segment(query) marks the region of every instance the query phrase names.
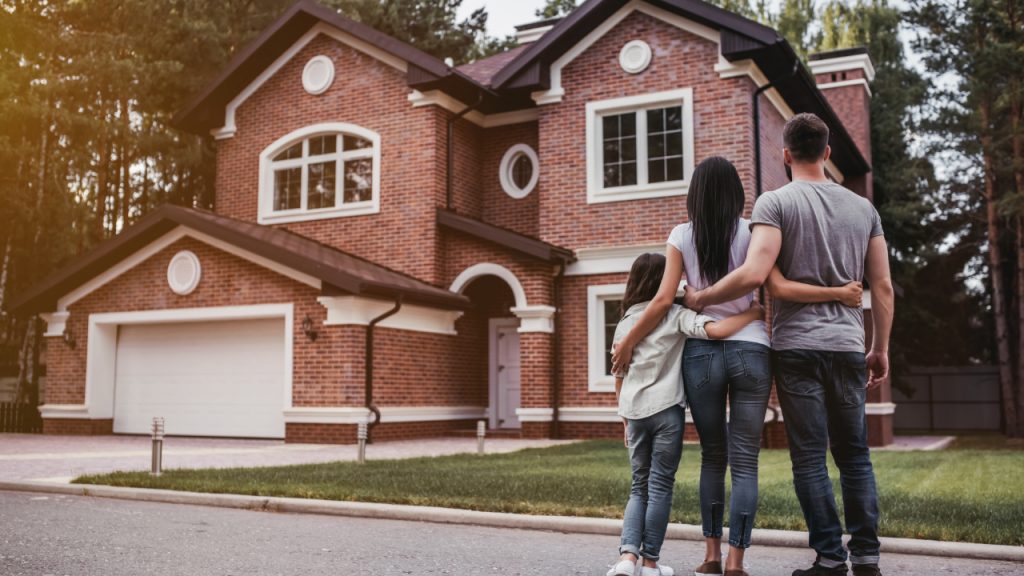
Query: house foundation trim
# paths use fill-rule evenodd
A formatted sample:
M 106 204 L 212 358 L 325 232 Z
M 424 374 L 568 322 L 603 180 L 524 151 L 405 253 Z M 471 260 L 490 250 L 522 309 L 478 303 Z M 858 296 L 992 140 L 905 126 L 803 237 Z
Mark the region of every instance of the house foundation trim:
M 464 420 L 478 420 L 486 418 L 486 408 L 473 406 L 413 406 L 411 407 L 380 407 L 382 423 L 418 422 Z M 370 411 L 364 407 L 293 407 L 284 411 L 285 423 L 324 424 L 357 424 L 368 421 L 371 417 Z
M 84 404 L 45 404 L 38 407 L 40 414 L 43 419 L 89 419 L 88 406 Z
M 516 408 L 516 415 L 520 422 L 548 422 L 552 421 L 554 412 L 552 408 Z

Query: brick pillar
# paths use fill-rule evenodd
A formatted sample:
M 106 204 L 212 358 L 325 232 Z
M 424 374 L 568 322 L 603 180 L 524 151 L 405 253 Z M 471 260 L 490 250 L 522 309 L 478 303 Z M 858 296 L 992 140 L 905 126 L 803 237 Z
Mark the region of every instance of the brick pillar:
M 809 64 L 818 86 L 869 164 L 871 163 L 870 111 L 871 94 L 869 84 L 874 78 L 875 72 L 866 48 L 860 47 L 815 54 L 811 55 Z M 872 177 L 870 173 L 846 179 L 843 184 L 850 189 L 868 198 L 873 199 Z
M 520 334 L 521 381 L 521 408 L 552 408 L 551 354 L 553 334 L 545 332 L 529 332 Z M 526 421 L 522 423 L 522 436 L 529 438 L 543 438 L 550 437 L 552 433 L 550 422 L 540 421 Z

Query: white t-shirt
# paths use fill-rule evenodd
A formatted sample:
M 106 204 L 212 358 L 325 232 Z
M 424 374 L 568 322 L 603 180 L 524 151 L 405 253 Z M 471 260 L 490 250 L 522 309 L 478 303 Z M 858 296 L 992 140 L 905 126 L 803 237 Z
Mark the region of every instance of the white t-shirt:
M 674 228 L 666 242 L 682 253 L 686 281 L 696 289 L 703 289 L 709 286 L 701 276 L 699 263 L 693 238 L 691 223 L 685 223 Z M 731 246 L 729 268 L 730 272 L 742 264 L 745 260 L 751 237 L 749 220 L 741 218 L 738 223 L 735 236 Z M 720 304 L 706 307 L 701 313 L 717 320 L 720 320 L 746 311 L 754 297 L 753 292 L 743 297 Z M 767 332 L 766 325 L 763 321 L 753 321 L 729 339 L 757 343 L 770 347 L 770 339 Z

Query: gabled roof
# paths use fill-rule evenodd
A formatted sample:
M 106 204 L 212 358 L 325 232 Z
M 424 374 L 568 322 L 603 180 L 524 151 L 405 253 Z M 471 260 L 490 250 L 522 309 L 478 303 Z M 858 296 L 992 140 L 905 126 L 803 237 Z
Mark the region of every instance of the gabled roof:
M 494 243 L 519 253 L 548 262 L 566 264 L 576 260 L 573 251 L 504 228 L 462 215 L 443 208 L 437 208 L 437 222 L 440 227 L 470 235 L 482 240 Z
M 341 293 L 389 298 L 403 297 L 403 301 L 448 309 L 467 309 L 470 302 L 463 296 L 429 284 L 285 230 L 267 227 L 203 211 L 165 204 L 149 214 L 117 236 L 105 241 L 41 282 L 34 288 L 14 301 L 12 309 L 16 314 L 51 312 L 61 297 L 92 279 L 125 258 L 179 226 L 194 230 L 320 280 L 323 293 L 333 295 Z

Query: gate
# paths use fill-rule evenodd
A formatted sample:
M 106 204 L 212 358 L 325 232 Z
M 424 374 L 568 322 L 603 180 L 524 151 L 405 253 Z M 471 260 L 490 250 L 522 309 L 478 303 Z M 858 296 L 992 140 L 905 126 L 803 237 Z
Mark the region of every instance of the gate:
M 958 367 L 913 367 L 904 380 L 915 389 L 909 397 L 893 387 L 893 400 L 897 405 L 893 423 L 895 429 L 906 429 L 936 431 L 1002 431 L 1001 393 L 998 370 L 996 366 L 962 366 Z
M 28 403 L 0 402 L 0 433 L 42 433 L 42 419 L 37 407 Z

